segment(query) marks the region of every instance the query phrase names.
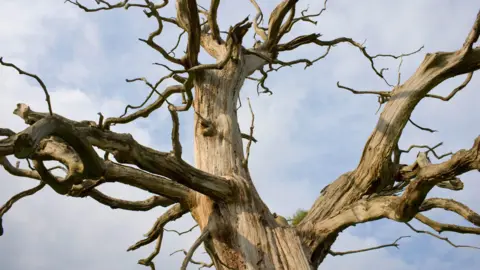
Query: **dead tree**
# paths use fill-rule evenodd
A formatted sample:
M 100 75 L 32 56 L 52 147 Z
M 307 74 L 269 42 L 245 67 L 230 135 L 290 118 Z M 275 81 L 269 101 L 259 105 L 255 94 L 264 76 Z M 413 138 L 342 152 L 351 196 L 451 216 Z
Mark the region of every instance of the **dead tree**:
M 474 72 L 480 68 L 480 47 L 474 47 L 480 33 L 480 12 L 458 51 L 429 53 L 412 76 L 403 83 L 390 84 L 376 66 L 375 60 L 382 57 L 399 58 L 410 55 L 370 54 L 364 45 L 346 37 L 327 40 L 314 33 L 286 40 L 285 36 L 297 23 L 313 23 L 325 10 L 313 14 L 297 10 L 297 0 L 282 0 L 267 19 L 256 1 L 250 0 L 257 12 L 252 21 L 247 18 L 223 31 L 217 22 L 217 11 L 221 0 L 212 0 L 208 9 L 200 8 L 196 0 L 177 0 L 175 4 L 168 1 L 156 3 L 150 0 L 111 3 L 101 0 L 89 4 L 66 0 L 87 13 L 120 9 L 143 10 L 146 16 L 157 22 L 158 28 L 142 41 L 172 65 L 163 65 L 171 73 L 157 83 L 151 83 L 140 77 L 150 89 L 156 100 L 147 105 L 127 107 L 123 116 L 105 118 L 101 115 L 98 121 L 74 121 L 57 114 L 51 104 L 47 87 L 40 78 L 1 58 L 0 63 L 36 80 L 44 90 L 49 112 L 38 112 L 24 104 L 19 104 L 14 112 L 30 126 L 19 133 L 6 128 L 0 129 L 0 161 L 9 174 L 39 180 L 39 186 L 13 196 L 0 210 L 0 218 L 18 200 L 48 186 L 61 195 L 80 197 L 88 196 L 109 207 L 135 211 L 147 211 L 157 206 L 170 207 L 157 221 L 147 236 L 128 249 L 133 250 L 157 240 L 155 252 L 138 263 L 154 268 L 152 260 L 159 251 L 165 224 L 190 212 L 202 232 L 191 248 L 184 251 L 185 257 L 181 270 L 191 262 L 207 267 L 214 265 L 218 269 L 316 269 L 328 255 L 342 255 L 396 245 L 398 240 L 389 245 L 348 252 L 335 252 L 330 249 L 339 233 L 353 225 L 381 219 L 405 223 L 417 219 L 438 232 L 447 231 L 471 234 L 480 234 L 480 216 L 465 205 L 451 199 L 425 197 L 433 188 L 462 189 L 464 184 L 457 176 L 472 170 L 480 170 L 480 137 L 475 138 L 472 148 L 454 153 L 446 161 L 434 164 L 428 158 L 429 153 L 436 155 L 435 147 L 413 146 L 407 150 L 398 149 L 398 141 L 417 104 L 424 98 L 435 98 L 447 101 L 468 84 Z M 259 92 L 270 92 L 264 83 L 269 73 L 284 67 L 301 64 L 307 67 L 326 56 L 332 47 L 341 44 L 352 46 L 369 61 L 372 71 L 385 81 L 389 91 L 360 91 L 337 83 L 339 87 L 360 94 L 375 94 L 384 106 L 377 125 L 368 139 L 357 167 L 343 174 L 324 189 L 301 222 L 293 226 L 270 211 L 257 193 L 248 168 L 249 149 L 253 139 L 253 124 L 248 134 L 241 133 L 237 118 L 237 102 L 244 80 L 258 80 Z M 168 106 L 173 124 L 171 134 L 172 152 L 161 152 L 138 143 L 131 135 L 112 132 L 110 126 L 129 123 L 150 114 L 162 106 Z M 182 160 L 182 148 L 179 138 L 179 113 L 194 109 L 194 145 L 195 167 Z M 107 196 L 95 188 L 107 182 L 117 182 L 150 192 L 154 195 L 146 201 L 128 201 Z M 161 35 L 164 23 L 174 25 L 183 31 L 187 40 L 184 56 L 179 58 L 154 40 Z M 437 208 L 457 213 L 475 226 L 469 227 L 441 223 L 424 216 L 425 212 Z M 316 45 L 323 51 L 317 59 L 281 60 L 282 54 L 307 45 Z M 446 97 L 430 94 L 431 90 L 444 81 L 462 74 L 469 74 L 465 82 Z M 212 260 L 211 265 L 194 261 L 191 256 L 202 243 Z M 427 152 L 420 152 L 414 164 L 401 164 L 401 154 L 415 148 L 424 148 Z M 61 178 L 43 164 L 51 159 L 65 165 L 66 174 Z M 32 161 L 30 168 L 21 168 L 10 163 L 9 156 Z M 215 59 L 215 64 L 200 64 L 198 58 L 201 49 Z M 250 31 L 259 39 L 252 48 L 244 48 L 244 39 Z M 178 82 L 162 91 L 157 86 L 166 78 Z M 176 17 L 164 15 L 164 7 L 176 4 Z M 167 99 L 174 95 L 182 95 L 182 104 L 173 104 Z M 105 151 L 105 156 L 100 158 L 93 146 Z M 430 233 L 412 228 L 417 233 Z

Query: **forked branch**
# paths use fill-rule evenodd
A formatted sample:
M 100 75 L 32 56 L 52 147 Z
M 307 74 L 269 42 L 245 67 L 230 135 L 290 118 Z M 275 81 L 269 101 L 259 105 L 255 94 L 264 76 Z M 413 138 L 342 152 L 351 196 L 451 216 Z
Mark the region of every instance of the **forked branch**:
M 210 232 L 207 226 L 201 234 L 193 244 L 192 246 L 187 253 L 183 261 L 182 265 L 180 269 L 182 270 L 186 270 L 189 262 L 192 260 L 192 257 L 197 248 L 210 236 Z
M 159 217 L 151 229 L 146 235 L 146 238 L 139 241 L 133 245 L 128 248 L 127 251 L 135 250 L 150 243 L 154 241 L 163 233 L 164 227 L 166 224 L 177 219 L 181 217 L 188 212 L 188 208 L 180 204 L 176 204 L 170 208 L 163 214 Z
M 411 225 L 409 223 L 405 223 L 410 229 L 417 233 L 426 234 L 434 237 L 438 239 L 446 242 L 452 246 L 456 248 L 465 248 L 480 249 L 479 247 L 472 246 L 466 245 L 459 245 L 455 244 L 450 240 L 446 237 L 440 237 L 440 236 L 428 231 L 423 230 L 419 230 L 415 228 Z

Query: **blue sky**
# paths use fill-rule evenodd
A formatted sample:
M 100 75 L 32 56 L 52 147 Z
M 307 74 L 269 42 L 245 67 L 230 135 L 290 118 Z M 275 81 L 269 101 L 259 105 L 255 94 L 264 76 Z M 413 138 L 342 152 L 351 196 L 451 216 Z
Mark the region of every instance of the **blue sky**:
M 341 45 L 332 49 L 328 57 L 306 70 L 302 67 L 286 68 L 271 76 L 267 82 L 274 94 L 257 96 L 255 83 L 244 84 L 241 95 L 244 104 L 239 113 L 241 128 L 247 130 L 251 122 L 245 99 L 250 96 L 255 114 L 255 136 L 260 142 L 252 146 L 250 164 L 254 180 L 260 193 L 271 210 L 287 216 L 299 208 L 309 208 L 323 187 L 344 172 L 356 167 L 364 144 L 378 120 L 376 97 L 353 95 L 336 87 L 336 82 L 359 89 L 388 90 L 383 82 L 374 75 L 367 60 L 357 50 L 346 45 Z M 111 117 L 121 114 L 126 103 L 139 103 L 149 91 L 142 83 L 127 84 L 124 79 L 144 76 L 153 81 L 164 75 L 166 70 L 151 64 L 162 60 L 158 54 L 136 39 L 146 37 L 155 27 L 154 22 L 146 19 L 141 10 L 121 10 L 88 14 L 60 0 L 1 0 L 0 5 L 0 55 L 43 78 L 51 92 L 54 111 L 77 120 L 97 119 L 97 111 Z M 65 198 L 45 189 L 34 196 L 20 201 L 4 217 L 5 234 L 0 238 L 0 263 L 3 269 L 71 269 L 146 269 L 135 262 L 149 254 L 153 246 L 127 253 L 127 247 L 141 238 L 164 209 L 158 208 L 145 214 L 110 209 L 90 199 Z M 370 0 L 361 1 L 331 0 L 317 26 L 302 24 L 293 30 L 291 36 L 315 32 L 322 33 L 324 39 L 348 36 L 366 44 L 370 53 L 404 53 L 426 46 L 420 54 L 404 59 L 401 71 L 403 80 L 412 74 L 427 52 L 455 50 L 461 46 L 479 8 L 475 1 L 425 0 L 392 1 Z M 320 269 L 371 269 L 372 263 L 383 269 L 475 269 L 480 262 L 477 250 L 456 249 L 441 241 L 411 232 L 405 225 L 386 220 L 357 226 L 342 233 L 334 248 L 341 251 L 388 243 L 403 235 L 413 235 L 410 239 L 402 240 L 400 249 L 385 249 L 362 254 L 327 259 Z M 442 151 L 448 152 L 470 147 L 478 133 L 479 111 L 478 107 L 480 79 L 475 75 L 470 84 L 448 103 L 436 100 L 423 100 L 411 118 L 416 122 L 440 131 L 431 135 L 407 125 L 400 146 L 406 148 L 411 144 L 434 144 L 443 141 Z M 11 114 L 17 103 L 27 103 L 36 111 L 46 111 L 42 90 L 33 82 L 6 68 L 0 68 L 0 126 L 20 130 L 25 127 L 20 119 Z M 162 108 L 150 118 L 114 129 L 120 132 L 130 132 L 141 143 L 166 151 L 170 150 L 169 133 L 171 125 L 168 113 Z M 175 250 L 189 247 L 200 232 L 184 235 L 167 234 L 156 262 L 159 269 L 177 269 L 184 257 L 179 254 L 168 256 Z M 434 191 L 431 195 L 454 198 L 479 211 L 480 200 L 476 192 L 480 188 L 478 172 L 464 174 L 465 190 L 458 192 Z M 219 19 L 223 30 L 255 12 L 249 1 L 222 1 Z M 31 180 L 12 177 L 0 169 L 0 203 L 18 192 L 36 184 Z M 184 112 L 181 116 L 182 141 L 186 160 L 192 162 L 192 114 Z M 148 196 L 144 192 L 113 184 L 100 188 L 110 195 L 131 199 L 142 199 Z M 323 49 L 311 45 L 281 58 L 315 57 L 323 54 Z M 446 234 L 453 242 L 480 246 L 480 237 Z M 465 78 L 460 77 L 449 80 L 435 89 L 434 93 L 447 94 Z M 456 216 L 437 211 L 428 214 L 442 222 L 464 222 Z M 395 81 L 398 61 L 378 61 L 379 66 L 391 68 L 387 73 L 390 80 Z M 158 41 L 172 46 L 176 41 L 175 30 L 167 28 Z M 187 230 L 193 223 L 191 217 L 185 217 L 168 226 Z M 323 1 L 299 1 L 313 11 L 320 10 Z M 258 1 L 266 14 L 279 1 Z M 199 250 L 195 258 L 209 260 Z M 212 61 L 207 56 L 201 55 L 202 62 Z M 416 152 L 404 159 L 411 162 Z M 413 222 L 416 227 L 423 228 L 420 224 Z

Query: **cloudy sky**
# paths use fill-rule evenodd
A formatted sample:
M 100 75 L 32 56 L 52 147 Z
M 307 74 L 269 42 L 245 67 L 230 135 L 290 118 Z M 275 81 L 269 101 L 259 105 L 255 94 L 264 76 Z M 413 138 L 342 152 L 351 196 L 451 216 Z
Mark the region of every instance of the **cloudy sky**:
M 383 81 L 375 76 L 368 63 L 357 50 L 346 45 L 334 47 L 327 58 L 306 70 L 299 66 L 272 74 L 267 82 L 274 94 L 257 96 L 255 83 L 246 83 L 241 94 L 243 101 L 250 96 L 256 117 L 255 136 L 260 142 L 252 146 L 250 163 L 254 180 L 260 193 L 272 211 L 288 216 L 300 208 L 309 208 L 323 187 L 344 172 L 353 169 L 357 164 L 364 144 L 376 124 L 378 104 L 374 96 L 357 96 L 336 88 L 336 82 L 359 89 L 388 90 Z M 149 90 L 141 84 L 127 84 L 124 79 L 144 76 L 153 81 L 164 75 L 166 71 L 151 64 L 162 61 L 161 57 L 137 39 L 147 37 L 156 24 L 146 19 L 141 10 L 120 10 L 98 13 L 85 13 L 61 0 L 0 0 L 0 56 L 43 78 L 51 92 L 54 111 L 76 120 L 96 120 L 98 111 L 107 116 L 118 116 L 127 103 L 139 103 Z M 52 269 L 146 269 L 135 262 L 149 254 L 153 246 L 127 253 L 127 247 L 141 238 L 164 209 L 158 208 L 146 213 L 112 210 L 88 198 L 83 199 L 62 197 L 46 188 L 37 194 L 18 202 L 4 217 L 5 234 L 0 239 L 0 267 L 7 270 Z M 290 36 L 314 32 L 321 33 L 324 39 L 348 36 L 365 43 L 371 53 L 400 53 L 413 51 L 425 44 L 425 48 L 420 54 L 404 59 L 401 71 L 403 80 L 412 74 L 427 52 L 455 50 L 460 47 L 472 24 L 479 7 L 477 1 L 429 0 L 388 1 L 374 0 L 355 1 L 330 0 L 327 11 L 316 25 L 299 24 Z M 455 249 L 446 243 L 424 235 L 416 235 L 404 225 L 385 220 L 357 226 L 342 233 L 334 247 L 338 251 L 362 248 L 391 242 L 401 235 L 412 235 L 410 239 L 402 240 L 400 249 L 386 249 L 342 257 L 329 257 L 319 269 L 371 269 L 372 265 L 385 270 L 408 269 L 476 269 L 480 263 L 479 250 Z M 480 79 L 474 76 L 470 84 L 448 103 L 436 100 L 423 100 L 411 119 L 440 132 L 432 134 L 407 126 L 401 141 L 401 147 L 406 148 L 411 144 L 434 144 L 444 142 L 441 151 L 447 152 L 470 147 L 478 134 L 480 86 Z M 27 103 L 36 111 L 46 111 L 43 93 L 36 83 L 4 67 L 0 67 L 0 126 L 20 131 L 25 127 L 21 120 L 11 114 L 17 103 Z M 114 128 L 120 132 L 129 132 L 141 143 L 165 151 L 169 150 L 170 122 L 168 113 L 163 109 L 133 124 Z M 169 255 L 172 251 L 189 247 L 200 232 L 180 236 L 166 233 L 160 254 L 156 260 L 158 269 L 178 269 L 183 258 L 181 254 Z M 478 172 L 462 176 L 466 189 L 455 193 L 436 190 L 431 195 L 455 198 L 480 212 Z M 222 1 L 219 19 L 223 30 L 254 12 L 253 7 L 246 1 Z M 0 169 L 0 205 L 15 194 L 36 184 L 33 180 L 12 177 Z M 184 112 L 181 116 L 183 146 L 186 160 L 192 162 L 192 115 Z M 110 195 L 130 199 L 143 199 L 149 195 L 143 192 L 111 184 L 100 189 Z M 320 56 L 323 49 L 314 46 L 303 48 L 290 55 L 283 55 L 283 59 Z M 480 245 L 480 237 L 444 234 L 458 244 Z M 462 77 L 449 80 L 435 89 L 435 93 L 447 94 L 462 81 Z M 428 215 L 444 222 L 465 223 L 459 217 L 439 211 Z M 168 47 L 176 42 L 176 30 L 167 28 L 159 40 Z M 380 61 L 378 66 L 391 68 L 386 74 L 391 81 L 396 79 L 397 61 Z M 248 130 L 250 115 L 244 104 L 239 113 L 242 130 Z M 194 223 L 188 215 L 167 228 L 188 229 Z M 324 1 L 299 1 L 304 6 L 310 5 L 310 10 L 318 12 Z M 276 5 L 276 0 L 259 0 L 260 4 L 266 13 Z M 195 258 L 208 260 L 199 249 Z M 212 61 L 202 54 L 202 62 Z M 416 152 L 404 160 L 409 163 Z M 416 227 L 425 228 L 413 222 Z

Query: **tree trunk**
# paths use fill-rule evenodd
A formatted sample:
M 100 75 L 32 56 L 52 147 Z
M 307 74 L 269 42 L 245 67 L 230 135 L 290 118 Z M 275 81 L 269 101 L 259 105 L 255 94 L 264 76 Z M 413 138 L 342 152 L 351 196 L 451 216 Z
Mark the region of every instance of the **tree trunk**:
M 195 97 L 194 106 L 195 110 L 194 137 L 195 163 L 197 168 L 218 176 L 226 176 L 235 188 L 234 196 L 229 202 L 221 203 L 215 203 L 206 196 L 197 194 L 194 200 L 192 214 L 202 230 L 208 227 L 211 233 L 209 239 L 205 241 L 205 248 L 211 254 L 217 269 L 311 269 L 299 237 L 293 228 L 283 227 L 276 223 L 274 218 L 267 207 L 260 198 L 252 182 L 245 161 L 242 139 L 237 117 L 237 103 L 238 95 L 246 76 L 245 67 L 243 61 L 231 61 L 221 70 L 208 70 L 198 75 L 195 84 Z

